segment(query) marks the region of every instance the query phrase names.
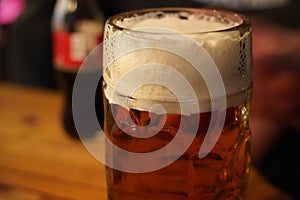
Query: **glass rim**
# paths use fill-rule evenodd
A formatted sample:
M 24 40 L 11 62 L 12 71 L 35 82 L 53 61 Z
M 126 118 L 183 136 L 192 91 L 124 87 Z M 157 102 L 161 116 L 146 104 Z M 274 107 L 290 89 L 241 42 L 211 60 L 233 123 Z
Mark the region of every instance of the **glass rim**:
M 250 28 L 250 22 L 248 18 L 242 14 L 227 10 L 210 8 L 202 8 L 182 7 L 160 7 L 156 8 L 152 8 L 138 9 L 119 13 L 112 16 L 108 18 L 105 26 L 111 25 L 113 29 L 121 31 L 144 34 L 153 34 L 162 35 L 166 34 L 170 35 L 177 34 L 183 34 L 190 35 L 210 33 L 227 32 L 240 30 L 246 28 Z M 218 16 L 214 14 L 218 14 L 222 16 L 230 17 L 235 23 L 234 19 L 239 20 L 238 24 L 228 27 L 220 29 L 203 31 L 191 32 L 177 32 L 172 33 L 168 32 L 169 33 L 163 32 L 150 32 L 143 30 L 139 30 L 120 26 L 116 24 L 116 21 L 123 19 L 127 17 L 134 17 L 134 16 L 146 14 L 152 12 L 168 12 L 172 13 L 180 12 L 184 12 L 204 14 Z

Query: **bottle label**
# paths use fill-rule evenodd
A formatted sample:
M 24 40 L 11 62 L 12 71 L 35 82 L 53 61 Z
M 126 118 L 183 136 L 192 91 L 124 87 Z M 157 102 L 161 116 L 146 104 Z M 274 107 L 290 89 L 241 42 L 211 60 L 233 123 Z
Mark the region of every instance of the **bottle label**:
M 55 67 L 59 68 L 63 70 L 78 70 L 80 67 L 85 58 L 92 49 L 91 48 L 87 36 L 83 33 L 78 32 L 72 33 L 58 31 L 54 31 L 53 34 L 53 59 L 55 66 Z M 95 38 L 95 42 L 92 47 L 94 47 L 101 42 L 102 42 L 102 37 L 101 33 L 99 37 L 99 35 Z

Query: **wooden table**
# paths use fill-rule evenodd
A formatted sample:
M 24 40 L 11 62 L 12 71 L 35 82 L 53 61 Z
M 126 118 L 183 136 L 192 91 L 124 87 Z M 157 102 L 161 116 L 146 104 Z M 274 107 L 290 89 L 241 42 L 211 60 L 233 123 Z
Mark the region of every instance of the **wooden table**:
M 106 190 L 104 166 L 88 153 L 80 141 L 73 140 L 66 135 L 62 126 L 61 121 L 60 111 L 62 107 L 62 98 L 59 92 L 21 86 L 0 82 L 0 200 L 42 200 L 53 199 L 57 200 L 68 199 L 87 199 L 91 200 L 96 199 L 106 199 Z M 254 200 L 272 200 L 276 199 L 281 200 L 290 199 L 286 195 L 266 181 L 254 168 L 250 177 L 249 199 Z

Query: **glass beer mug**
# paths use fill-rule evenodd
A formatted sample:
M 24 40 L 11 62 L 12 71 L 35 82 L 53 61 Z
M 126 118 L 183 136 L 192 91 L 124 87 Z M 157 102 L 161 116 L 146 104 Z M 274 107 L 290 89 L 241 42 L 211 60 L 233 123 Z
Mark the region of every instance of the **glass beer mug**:
M 250 143 L 249 116 L 249 109 L 252 87 L 252 64 L 251 31 L 249 22 L 244 16 L 226 11 L 186 8 L 154 8 L 120 13 L 108 19 L 105 25 L 103 63 L 103 84 L 105 119 L 104 131 L 106 138 L 106 168 L 108 195 L 109 200 L 172 199 L 244 199 L 249 171 L 250 160 L 249 147 Z

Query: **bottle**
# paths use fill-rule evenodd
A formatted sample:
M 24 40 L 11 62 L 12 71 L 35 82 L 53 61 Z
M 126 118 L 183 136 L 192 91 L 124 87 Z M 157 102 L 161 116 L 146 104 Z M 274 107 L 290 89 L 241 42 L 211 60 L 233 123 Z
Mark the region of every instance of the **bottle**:
M 51 25 L 52 31 L 53 53 L 53 62 L 56 74 L 58 85 L 64 96 L 64 105 L 62 115 L 62 122 L 67 133 L 74 138 L 79 138 L 75 125 L 72 110 L 72 91 L 77 72 L 86 57 L 98 44 L 102 42 L 103 36 L 104 17 L 103 14 L 99 8 L 97 2 L 93 0 L 57 0 L 53 13 Z M 103 128 L 103 105 L 101 84 L 98 84 L 97 91 L 95 97 L 96 112 L 99 123 Z M 80 135 L 80 137 L 90 137 L 95 133 L 85 133 Z M 102 83 L 101 79 L 99 83 Z

